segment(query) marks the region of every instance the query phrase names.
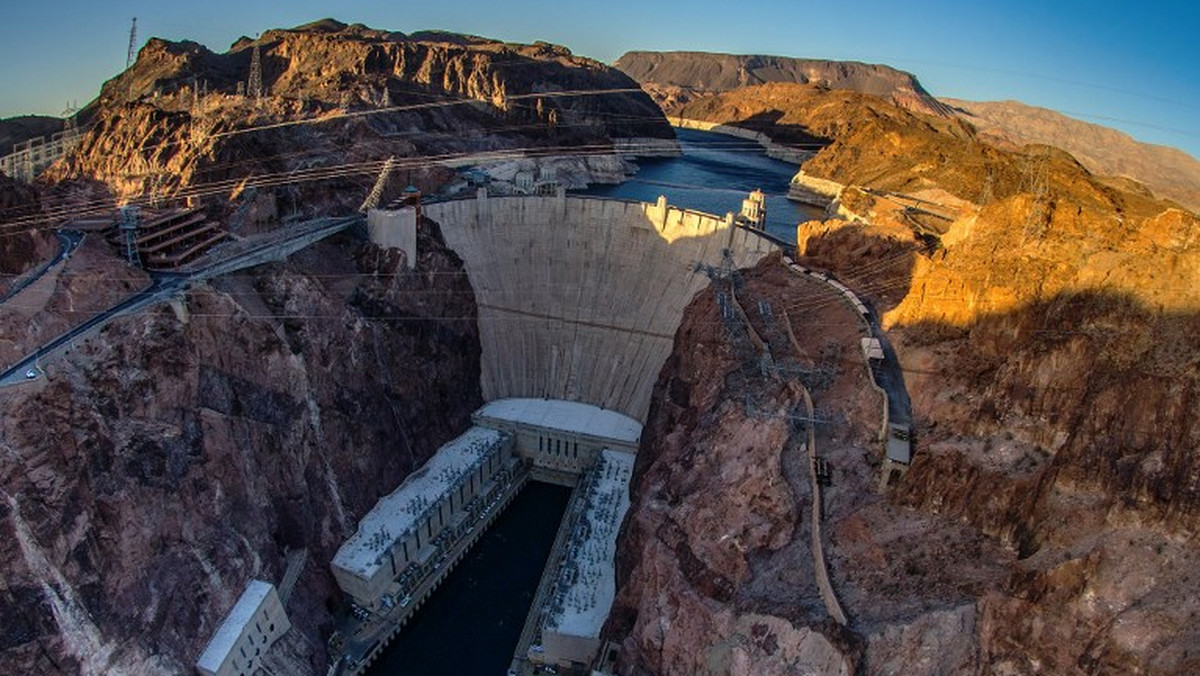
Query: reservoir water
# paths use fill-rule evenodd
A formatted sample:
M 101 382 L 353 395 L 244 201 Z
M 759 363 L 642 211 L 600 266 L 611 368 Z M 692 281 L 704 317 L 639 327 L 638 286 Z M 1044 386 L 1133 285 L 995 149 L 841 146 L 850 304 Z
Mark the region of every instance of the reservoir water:
M 751 140 L 695 130 L 675 129 L 683 155 L 673 158 L 646 158 L 638 160 L 639 172 L 631 179 L 616 185 L 599 185 L 577 192 L 581 194 L 653 202 L 661 195 L 666 195 L 671 205 L 719 215 L 729 212 L 738 213 L 743 199 L 754 189 L 761 189 L 767 196 L 767 232 L 788 242 L 795 242 L 797 224 L 822 217 L 822 209 L 789 201 L 786 197 L 789 182 L 798 170 L 797 166 L 767 157 L 761 146 Z
M 506 672 L 571 491 L 567 488 L 534 482 L 528 485 L 369 670 L 370 676 L 499 676 Z M 619 185 L 593 187 L 579 194 L 654 202 L 661 193 L 674 206 L 720 215 L 740 210 L 741 202 L 751 190 L 760 189 L 767 194 L 767 231 L 786 241 L 794 241 L 796 224 L 821 216 L 822 210 L 788 201 L 784 195 L 797 167 L 767 157 L 759 145 L 751 141 L 700 131 L 676 130 L 683 153 L 679 158 L 640 159 L 638 175 Z

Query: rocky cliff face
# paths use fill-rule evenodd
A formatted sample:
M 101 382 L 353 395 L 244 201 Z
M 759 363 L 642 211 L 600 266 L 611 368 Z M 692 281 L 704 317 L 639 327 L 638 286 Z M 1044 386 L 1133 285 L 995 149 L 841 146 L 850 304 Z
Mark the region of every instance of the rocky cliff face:
M 1190 673 L 1198 669 L 1193 622 L 1200 582 L 1196 544 L 1200 430 L 1193 414 L 1200 385 L 1200 310 L 1191 291 L 1200 280 L 1197 219 L 1174 205 L 1092 175 L 1065 153 L 1044 147 L 1013 154 L 980 142 L 971 130 L 837 92 L 771 85 L 716 96 L 691 105 L 714 121 L 756 120 L 766 130 L 770 113 L 779 138 L 804 132 L 830 141 L 803 169 L 845 185 L 837 202 L 855 221 L 835 220 L 801 225 L 798 244 L 810 264 L 829 269 L 874 303 L 897 349 L 914 406 L 917 451 L 910 470 L 880 503 L 870 499 L 879 447 L 868 441 L 817 441 L 833 451 L 834 488 L 827 497 L 825 525 L 831 577 L 851 622 L 845 631 L 821 633 L 854 669 L 867 673 Z M 760 485 L 739 483 L 742 463 L 705 445 L 740 417 L 730 394 L 687 401 L 702 413 L 672 413 L 679 380 L 727 389 L 732 381 L 711 355 L 720 352 L 682 330 L 663 378 L 663 403 L 651 416 L 635 515 L 627 525 L 627 536 L 644 554 L 627 564 L 624 623 L 613 626 L 631 666 L 647 673 L 706 673 L 694 663 L 720 643 L 709 623 L 740 616 L 740 584 L 754 584 L 755 577 L 732 577 L 722 597 L 702 574 L 716 562 L 692 539 L 667 535 L 698 532 L 726 511 L 740 522 L 738 496 L 763 494 Z M 702 487 L 673 498 L 660 467 L 698 467 L 691 451 L 718 466 L 704 469 Z M 802 612 L 752 608 L 815 628 L 824 618 L 811 600 Z M 827 308 L 811 290 L 786 291 L 816 314 L 814 327 L 828 327 Z M 831 416 L 830 431 L 868 428 L 870 416 Z M 775 595 L 803 594 L 805 576 L 772 585 Z M 766 532 L 790 522 L 782 513 L 767 517 Z M 733 646 L 753 645 L 726 621 Z M 842 668 L 832 661 L 804 669 L 833 674 Z M 794 503 L 804 504 L 803 489 L 788 483 Z M 808 349 L 828 364 L 833 350 Z M 778 544 L 755 541 L 758 552 L 769 552 Z M 776 461 L 741 452 L 759 466 Z M 792 554 L 792 567 L 804 566 L 805 556 Z M 815 390 L 818 409 L 831 397 Z M 704 315 L 693 306 L 690 322 Z
M 0 393 L 5 414 L 0 422 L 0 565 L 6 573 L 0 591 L 0 671 L 7 673 L 188 673 L 209 637 L 251 577 L 279 583 L 286 551 L 307 547 L 310 559 L 287 607 L 293 626 L 293 670 L 323 672 L 323 641 L 340 596 L 325 564 L 362 514 L 445 441 L 466 428 L 470 412 L 480 404 L 478 346 L 473 295 L 458 261 L 427 223 L 422 227 L 419 272 L 406 273 L 397 256 L 348 238 L 320 245 L 289 260 L 195 288 L 179 303 L 118 320 L 52 365 L 53 377 Z
M 786 413 L 803 403 L 800 388 L 760 376 L 747 335 L 728 333 L 714 291 L 702 291 L 688 309 L 677 333 L 676 349 L 660 375 L 633 481 L 631 507 L 618 557 L 619 595 L 608 629 L 623 640 L 621 674 L 657 674 L 854 673 L 853 663 L 836 647 L 842 637 L 825 624 L 818 590 L 811 581 L 812 565 L 805 516 L 812 502 L 803 457 Z M 780 300 L 792 282 L 775 261 L 753 275 L 741 292 L 745 298 Z
M 0 276 L 0 294 L 8 288 L 14 277 L 34 266 L 40 261 L 52 255 L 55 245 L 53 234 L 38 227 L 41 223 L 37 221 L 26 221 L 40 212 L 40 196 L 35 188 L 0 174 L 0 222 L 17 222 L 21 224 L 0 228 Z
M 88 112 L 93 123 L 76 157 L 53 174 L 55 178 L 89 176 L 111 185 L 120 196 L 149 195 L 230 197 L 244 178 L 274 189 L 284 213 L 300 211 L 315 199 L 328 198 L 378 172 L 383 159 L 511 149 L 610 147 L 615 137 L 674 137 L 658 108 L 622 73 L 549 44 L 516 45 L 449 34 L 422 33 L 410 36 L 326 21 L 289 30 L 269 30 L 256 40 L 242 39 L 222 55 L 195 43 L 150 39 L 132 68 L 106 84 Z M 406 178 L 429 190 L 447 179 L 432 162 L 417 160 L 404 164 Z M 246 94 L 254 49 L 260 50 L 262 99 Z M 298 179 L 317 168 L 347 166 L 314 188 Z M 278 187 L 270 179 L 287 175 L 293 179 Z
M 870 386 L 858 343 L 864 327 L 853 311 L 827 285 L 787 270 L 775 258 L 746 273 L 737 293 L 747 323 L 768 348 L 773 367 L 765 369 L 717 297 L 724 289 L 702 292 L 689 308 L 677 336 L 676 349 L 661 374 L 634 477 L 633 506 L 624 528 L 618 568 L 620 592 L 607 632 L 622 643 L 620 674 L 859 674 L 976 672 L 984 663 L 979 657 L 983 621 L 976 599 L 1001 592 L 1014 556 L 993 541 L 952 518 L 904 508 L 884 499 L 874 489 L 879 469 L 877 438 L 883 401 Z M 816 580 L 810 519 L 814 498 L 805 439 L 807 426 L 812 423 L 817 453 L 833 470 L 833 482 L 822 493 L 824 551 L 834 591 L 850 620 L 846 627 L 835 623 Z M 807 388 L 816 408 L 810 424 L 800 388 Z M 785 322 L 792 327 L 795 344 L 786 335 Z
M 699 52 L 653 52 L 635 51 L 624 54 L 613 65 L 647 88 L 673 114 L 680 105 L 700 96 L 768 83 L 788 83 L 809 84 L 837 90 L 846 90 L 867 94 L 920 113 L 945 116 L 950 112 L 946 106 L 927 93 L 912 74 L 882 65 L 854 62 L 758 55 L 735 55 Z

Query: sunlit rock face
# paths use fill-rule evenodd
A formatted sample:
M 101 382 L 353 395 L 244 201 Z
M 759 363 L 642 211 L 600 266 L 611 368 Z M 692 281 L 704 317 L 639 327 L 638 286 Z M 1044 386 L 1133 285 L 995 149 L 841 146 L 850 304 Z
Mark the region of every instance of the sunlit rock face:
M 865 444 L 858 455 L 839 456 L 825 522 L 833 581 L 850 618 L 849 633 L 823 633 L 866 673 L 1056 672 L 1169 674 L 1196 671 L 1194 614 L 1200 582 L 1192 540 L 1200 510 L 1200 429 L 1194 412 L 1200 385 L 1200 307 L 1192 290 L 1200 280 L 1196 217 L 1137 188 L 1091 175 L 1067 154 L 1039 146 L 1015 154 L 982 143 L 958 122 L 927 118 L 845 92 L 773 84 L 706 98 L 684 108 L 686 117 L 747 126 L 784 139 L 817 134 L 829 142 L 803 169 L 807 174 L 839 184 L 833 208 L 841 217 L 798 227 L 802 262 L 830 270 L 870 300 L 895 345 L 913 403 L 917 442 L 913 465 L 883 501 L 868 499 L 873 487 L 860 483 L 879 447 Z M 731 379 L 717 361 L 689 367 L 682 338 L 660 381 L 659 410 L 650 414 L 629 535 L 623 603 L 610 628 L 635 673 L 703 673 L 698 659 L 721 641 L 704 623 L 729 613 L 766 612 L 738 592 L 748 583 L 726 576 L 734 593 L 719 594 L 707 573 L 726 575 L 698 536 L 712 520 L 691 516 L 698 504 L 735 514 L 738 501 L 714 496 L 763 493 L 759 484 L 739 479 L 742 462 L 706 445 L 742 414 L 727 395 L 704 400 L 682 394 L 727 386 Z M 795 625 L 822 626 L 822 612 L 808 607 L 775 611 Z M 692 483 L 663 480 L 696 463 L 717 462 Z M 698 341 L 703 307 L 684 314 L 691 342 Z M 744 557 L 770 561 L 775 544 L 760 543 Z M 772 586 L 815 600 L 796 582 Z M 829 428 L 868 426 L 849 417 Z M 758 124 L 764 111 L 778 111 L 773 124 Z M 803 504 L 804 488 L 789 483 L 793 498 Z M 752 463 L 775 462 L 754 448 Z
M 671 140 L 674 136 L 661 112 L 635 82 L 617 70 L 550 44 L 521 45 L 441 32 L 403 34 L 325 21 L 286 30 L 268 30 L 255 41 L 244 38 L 220 55 L 192 41 L 149 40 L 130 69 L 105 84 L 99 98 L 80 114 L 90 127 L 75 158 L 50 172 L 53 178 L 90 177 L 106 183 L 119 197 L 152 194 L 176 196 L 185 186 L 222 186 L 195 193 L 202 198 L 228 197 L 242 178 L 351 165 L 350 175 L 373 175 L 380 167 L 359 168 L 360 163 L 481 151 L 530 150 L 557 147 L 591 149 L 591 155 L 613 150 L 613 139 Z M 358 207 L 348 195 L 361 193 L 360 181 L 339 175 L 318 184 L 290 183 L 273 192 L 282 213 L 318 211 L 326 204 Z M 406 181 L 427 189 L 448 181 L 452 172 L 429 161 L 405 164 Z M 255 48 L 261 64 L 261 97 L 247 90 Z M 597 166 L 601 178 L 611 178 L 612 166 Z

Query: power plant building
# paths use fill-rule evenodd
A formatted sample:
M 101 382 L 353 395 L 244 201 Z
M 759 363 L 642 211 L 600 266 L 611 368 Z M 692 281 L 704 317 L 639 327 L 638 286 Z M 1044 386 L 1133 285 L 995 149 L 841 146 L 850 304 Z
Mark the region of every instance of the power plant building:
M 356 533 L 341 546 L 332 562 L 332 570 L 339 585 L 363 609 L 379 612 L 403 600 L 407 581 L 422 577 L 414 574 L 435 558 L 458 531 L 474 526 L 470 522 L 481 509 L 480 501 L 491 493 L 497 480 L 519 462 L 511 453 L 512 437 L 499 430 L 473 427 L 441 448 L 423 467 L 409 476 L 395 491 L 381 499 L 359 523 Z
M 567 516 L 575 519 L 571 538 L 562 557 L 557 576 L 549 601 L 541 634 L 541 646 L 531 657 L 541 662 L 566 666 L 591 664 L 601 646 L 600 633 L 615 598 L 615 557 L 618 532 L 630 504 L 629 487 L 635 455 L 604 449 L 593 469 L 586 473 L 578 490 L 583 491 L 577 513 Z
M 579 473 L 591 467 L 603 449 L 613 449 L 636 454 L 642 428 L 639 422 L 621 413 L 584 403 L 552 399 L 508 398 L 490 402 L 473 414 L 474 424 L 506 431 L 514 436 L 516 454 L 533 460 L 535 466 L 564 472 Z
M 214 633 L 196 664 L 197 671 L 204 676 L 231 676 L 256 673 L 269 649 L 291 626 L 274 585 L 260 580 L 251 580 L 234 606 Z

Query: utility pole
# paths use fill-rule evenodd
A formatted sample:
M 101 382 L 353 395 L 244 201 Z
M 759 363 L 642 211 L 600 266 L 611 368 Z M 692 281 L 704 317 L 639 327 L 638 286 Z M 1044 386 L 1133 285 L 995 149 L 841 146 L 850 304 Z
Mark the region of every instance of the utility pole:
M 137 56 L 136 46 L 137 44 L 137 40 L 136 36 L 137 32 L 136 22 L 137 20 L 135 16 L 132 20 L 129 38 L 126 69 L 133 65 Z
M 247 85 L 247 95 L 254 97 L 257 101 L 261 100 L 263 87 L 262 83 L 261 58 L 259 45 L 255 43 L 252 53 L 249 79 Z

